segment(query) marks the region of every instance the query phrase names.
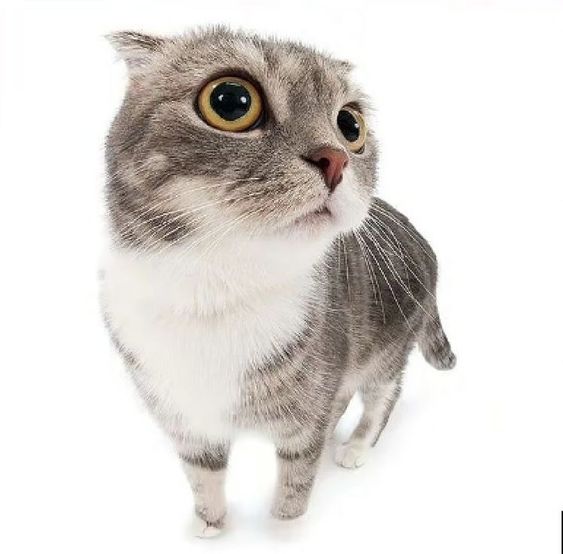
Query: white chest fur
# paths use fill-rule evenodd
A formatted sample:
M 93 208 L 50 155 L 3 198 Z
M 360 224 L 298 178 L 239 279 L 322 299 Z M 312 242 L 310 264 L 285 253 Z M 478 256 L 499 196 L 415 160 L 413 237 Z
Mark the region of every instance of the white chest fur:
M 296 337 L 303 329 L 312 280 L 309 271 L 292 274 L 285 270 L 271 274 L 261 274 L 243 263 L 211 268 L 186 264 L 184 269 L 177 266 L 177 253 L 142 256 L 118 250 L 111 250 L 104 265 L 103 304 L 112 327 L 119 340 L 141 366 L 141 383 L 146 392 L 156 397 L 165 417 L 171 417 L 191 432 L 217 440 L 229 437 L 233 433 L 232 416 L 241 396 L 241 384 L 245 372 L 254 365 L 262 364 L 282 346 Z

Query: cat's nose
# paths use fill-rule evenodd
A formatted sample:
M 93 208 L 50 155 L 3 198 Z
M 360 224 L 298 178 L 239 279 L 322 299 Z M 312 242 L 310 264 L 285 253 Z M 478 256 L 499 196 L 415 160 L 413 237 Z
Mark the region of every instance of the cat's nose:
M 329 147 L 322 147 L 310 154 L 305 160 L 320 168 L 323 173 L 325 183 L 330 192 L 333 192 L 343 178 L 343 172 L 348 163 L 349 159 L 347 153 L 342 150 Z

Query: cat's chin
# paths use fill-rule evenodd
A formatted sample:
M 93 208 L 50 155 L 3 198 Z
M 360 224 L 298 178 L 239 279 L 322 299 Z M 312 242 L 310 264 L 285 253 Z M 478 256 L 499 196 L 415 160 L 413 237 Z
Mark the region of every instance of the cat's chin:
M 370 200 L 370 196 L 366 196 L 359 193 L 356 181 L 353 176 L 345 179 L 342 184 L 331 194 L 322 199 L 318 199 L 315 204 L 301 207 L 300 211 L 290 219 L 285 221 L 276 229 L 275 234 L 284 236 L 291 240 L 321 242 L 329 241 L 340 235 L 348 233 L 360 227 L 368 213 Z
M 294 228 L 314 228 L 328 224 L 334 220 L 334 216 L 328 205 L 324 205 L 299 217 L 291 224 Z
M 293 241 L 322 242 L 329 240 L 335 236 L 338 232 L 337 218 L 327 205 L 323 205 L 322 207 L 315 209 L 297 217 L 282 230 L 281 234 Z
M 299 216 L 294 220 L 284 229 L 283 234 L 300 239 L 316 240 L 317 239 L 330 239 L 335 237 L 340 234 L 345 234 L 360 226 L 368 210 L 352 210 L 342 209 L 342 206 L 334 205 L 329 203 Z

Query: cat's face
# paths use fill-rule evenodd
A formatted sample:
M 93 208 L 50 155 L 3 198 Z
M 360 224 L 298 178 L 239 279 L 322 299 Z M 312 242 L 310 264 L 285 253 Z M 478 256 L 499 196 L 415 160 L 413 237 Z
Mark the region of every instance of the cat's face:
M 132 33 L 118 33 L 110 38 L 129 66 L 130 82 L 124 102 L 108 136 L 108 200 L 114 229 L 124 242 L 150 248 L 173 242 L 211 243 L 226 235 L 262 239 L 269 236 L 292 243 L 332 239 L 339 233 L 358 226 L 365 217 L 375 181 L 376 147 L 371 131 L 363 124 L 364 103 L 360 93 L 348 80 L 349 66 L 294 43 L 260 39 L 219 29 L 169 40 Z

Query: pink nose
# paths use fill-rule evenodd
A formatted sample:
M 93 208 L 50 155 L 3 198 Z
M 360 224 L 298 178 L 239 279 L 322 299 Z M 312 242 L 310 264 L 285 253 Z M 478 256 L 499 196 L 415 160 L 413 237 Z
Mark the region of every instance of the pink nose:
M 343 176 L 343 172 L 349 161 L 348 155 L 342 150 L 329 147 L 321 147 L 308 156 L 307 161 L 320 168 L 323 173 L 325 182 L 328 189 L 333 192 L 337 186 L 342 180 Z

